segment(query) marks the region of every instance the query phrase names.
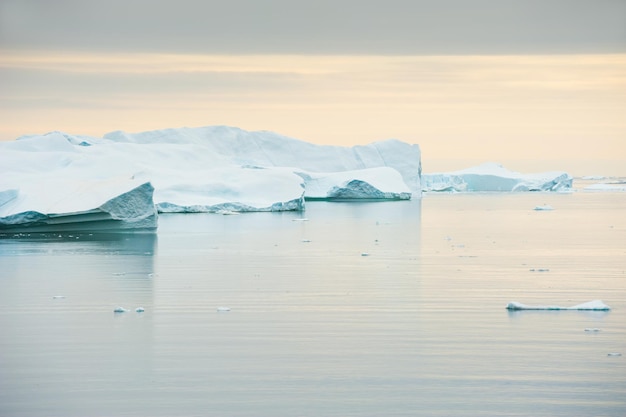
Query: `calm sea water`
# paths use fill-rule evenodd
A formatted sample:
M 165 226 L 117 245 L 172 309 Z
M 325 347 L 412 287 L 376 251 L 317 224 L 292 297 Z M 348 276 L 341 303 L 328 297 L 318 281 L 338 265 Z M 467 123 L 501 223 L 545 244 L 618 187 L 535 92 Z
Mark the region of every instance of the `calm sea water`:
M 266 213 L 238 215 L 162 215 L 158 235 L 102 236 L 72 235 L 0 240 L 0 416 L 526 416 L 626 416 L 626 193 L 576 193 L 568 194 L 483 194 L 427 195 L 420 201 L 384 203 L 308 203 L 306 213 Z M 507 312 L 508 301 L 569 306 L 600 298 L 613 309 L 609 312 L 549 311 Z M 535 205 L 553 205 L 554 211 L 533 211 Z M 118 305 L 130 311 L 113 313 Z

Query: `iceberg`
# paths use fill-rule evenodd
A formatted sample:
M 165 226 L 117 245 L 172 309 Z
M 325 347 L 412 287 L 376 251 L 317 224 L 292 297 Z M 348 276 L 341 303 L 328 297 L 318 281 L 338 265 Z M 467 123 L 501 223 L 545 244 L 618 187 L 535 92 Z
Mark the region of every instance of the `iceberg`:
M 377 200 L 410 200 L 412 192 L 404 182 L 399 172 L 389 167 L 380 167 L 353 171 L 330 173 L 297 172 L 304 180 L 305 196 L 306 200 L 354 200 L 358 199 Z
M 3 227 L 26 226 L 48 230 L 53 223 L 65 227 L 104 227 L 104 222 L 97 226 L 91 220 L 106 218 L 104 203 L 113 200 L 109 205 L 119 205 L 118 210 L 110 214 L 111 219 L 120 220 L 119 228 L 156 228 L 156 216 L 152 211 L 153 204 L 158 212 L 200 212 L 233 213 L 252 211 L 304 211 L 306 198 L 369 199 L 406 199 L 421 193 L 421 155 L 419 146 L 395 140 L 388 140 L 360 146 L 349 147 L 316 145 L 265 131 L 251 132 L 231 127 L 211 126 L 199 128 L 166 129 L 132 134 L 118 131 L 107 134 L 100 138 L 53 132 L 42 135 L 23 136 L 12 142 L 0 143 L 0 216 Z M 140 215 L 134 205 L 120 200 L 138 197 L 142 193 L 147 196 L 147 188 L 140 188 L 130 194 L 131 188 L 115 193 L 101 185 L 115 178 L 125 178 L 129 183 L 150 184 L 150 200 L 141 206 L 146 210 Z M 120 214 L 119 210 L 123 205 L 134 213 Z
M 568 173 L 559 171 L 530 174 L 524 174 L 511 171 L 496 163 L 487 163 L 463 170 L 445 173 L 422 174 L 422 190 L 430 192 L 509 192 L 532 191 L 566 191 L 571 189 L 573 179 Z
M 601 183 L 597 183 L 599 184 L 594 184 L 587 186 L 582 189 L 585 191 L 598 191 L 619 192 L 626 192 L 626 184 L 619 184 Z
M 554 306 L 552 305 L 548 306 L 536 305 L 528 305 L 517 302 L 511 302 L 507 304 L 506 309 L 515 311 L 522 310 L 574 310 L 597 311 L 609 311 L 610 307 L 602 302 L 601 300 L 595 300 L 589 302 L 569 307 Z
M 36 182 L 26 182 L 19 188 L 6 189 L 0 192 L 0 233 L 39 232 L 65 232 L 70 231 L 93 232 L 144 231 L 154 231 L 157 227 L 157 213 L 152 198 L 154 189 L 149 182 L 141 183 L 133 180 L 119 179 L 82 181 L 66 179 L 43 179 Z

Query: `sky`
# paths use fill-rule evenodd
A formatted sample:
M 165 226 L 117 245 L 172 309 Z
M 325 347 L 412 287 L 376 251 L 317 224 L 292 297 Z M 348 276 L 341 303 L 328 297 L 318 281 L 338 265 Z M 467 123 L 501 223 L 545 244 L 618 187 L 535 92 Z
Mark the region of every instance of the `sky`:
M 228 125 L 250 130 L 269 130 L 309 142 L 348 146 L 392 138 L 422 146 L 424 172 L 456 170 L 487 161 L 499 162 L 512 169 L 522 171 L 566 170 L 575 175 L 626 175 L 626 0 L 388 0 L 384 1 L 210 0 L 147 1 L 35 0 L 0 0 L 0 140 L 12 140 L 24 134 L 39 134 L 55 130 L 98 137 L 115 129 L 136 132 L 170 127 Z

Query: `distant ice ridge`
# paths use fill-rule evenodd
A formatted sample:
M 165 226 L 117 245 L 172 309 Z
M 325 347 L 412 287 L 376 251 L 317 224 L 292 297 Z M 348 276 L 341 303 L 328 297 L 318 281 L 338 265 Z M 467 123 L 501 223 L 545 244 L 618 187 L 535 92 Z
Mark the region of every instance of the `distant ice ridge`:
M 528 305 L 517 302 L 511 302 L 505 307 L 509 310 L 576 310 L 599 311 L 609 311 L 610 307 L 602 302 L 601 300 L 596 300 L 577 305 L 570 307 L 565 307 L 550 305 L 546 306 L 538 305 Z
M 594 184 L 584 187 L 583 191 L 599 191 L 620 192 L 626 192 L 626 184 L 622 183 L 597 183 L 599 184 Z
M 130 189 L 121 190 L 117 195 L 99 185 L 116 177 L 136 185 L 149 183 L 154 188 L 149 205 L 153 203 L 159 212 L 230 212 L 304 210 L 305 198 L 378 199 L 407 199 L 413 194 L 420 196 L 421 156 L 419 146 L 391 140 L 353 147 L 319 146 L 269 132 L 249 132 L 236 128 L 218 126 L 214 127 L 169 129 L 133 134 L 113 131 L 102 138 L 73 135 L 61 132 L 27 136 L 0 145 L 0 225 L 33 225 L 27 213 L 35 212 L 44 217 L 72 216 L 79 226 L 86 226 L 86 214 L 94 215 L 103 203 L 126 194 Z M 116 215 L 128 225 L 132 223 L 129 216 Z M 79 191 L 72 188 L 79 179 L 83 184 Z M 14 205 L 19 201 L 19 212 Z
M 571 190 L 573 178 L 567 173 L 558 171 L 532 174 L 524 174 L 511 171 L 495 163 L 487 163 L 463 170 L 445 173 L 422 174 L 422 183 L 423 191 L 437 192 L 508 192 L 531 191 L 564 191 Z

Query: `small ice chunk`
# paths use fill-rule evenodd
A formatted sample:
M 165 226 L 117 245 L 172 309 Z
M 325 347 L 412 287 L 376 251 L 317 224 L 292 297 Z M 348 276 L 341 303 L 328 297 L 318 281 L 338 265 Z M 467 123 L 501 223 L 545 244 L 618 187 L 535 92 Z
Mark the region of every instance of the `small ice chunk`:
M 220 210 L 218 210 L 215 212 L 216 214 L 227 215 L 239 215 L 240 213 L 235 211 L 224 209 Z
M 292 221 L 297 222 L 302 222 L 310 220 L 307 218 L 294 218 L 296 219 L 292 219 Z
M 585 328 L 584 331 L 587 332 L 600 332 L 601 329 L 597 328 Z
M 301 242 L 304 243 L 309 243 L 312 241 L 309 239 L 302 239 Z
M 364 253 L 360 253 L 362 254 L 360 255 L 365 257 L 366 256 L 370 256 L 370 254 L 366 252 L 362 252 Z
M 141 313 L 145 311 L 146 310 L 142 307 L 138 307 L 134 310 L 138 313 Z
M 63 299 L 66 297 L 62 295 L 56 295 L 51 298 L 56 299 Z
M 607 356 L 614 357 L 622 356 L 622 354 L 618 352 L 611 352 L 607 354 Z
M 221 307 L 217 307 L 217 311 L 220 312 L 227 312 L 232 310 L 228 307 L 222 306 Z
M 596 311 L 609 311 L 610 307 L 602 302 L 601 300 L 594 300 L 589 302 L 569 307 L 565 307 L 550 305 L 527 305 L 517 302 L 511 302 L 507 304 L 506 309 L 515 311 L 522 310 L 573 310 Z
M 116 313 L 120 313 L 127 312 L 128 310 L 120 306 L 117 306 L 113 311 Z
M 552 206 L 546 204 L 544 205 L 540 205 L 535 207 L 534 210 L 537 211 L 547 211 L 554 210 Z

